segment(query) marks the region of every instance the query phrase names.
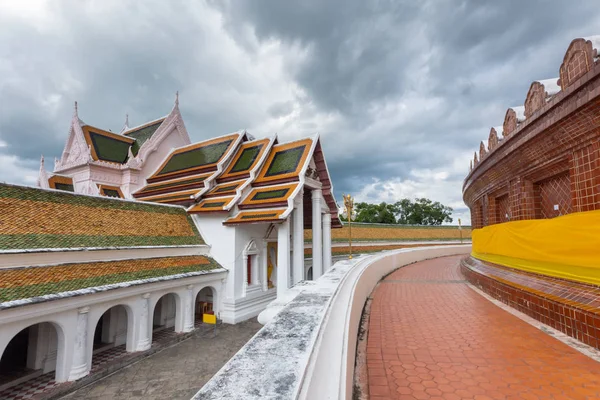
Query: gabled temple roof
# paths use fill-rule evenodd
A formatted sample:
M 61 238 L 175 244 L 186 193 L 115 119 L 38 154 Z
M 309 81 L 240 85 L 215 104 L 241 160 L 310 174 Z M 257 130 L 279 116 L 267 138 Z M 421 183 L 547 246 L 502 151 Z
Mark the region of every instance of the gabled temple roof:
M 126 163 L 129 153 L 130 147 L 135 143 L 135 139 L 110 132 L 88 125 L 84 125 L 82 128 L 86 142 L 91 150 L 91 155 L 94 160 L 98 160 L 122 164 Z
M 120 288 L 121 287 L 207 273 L 223 271 L 222 267 L 213 260 L 205 256 L 196 255 L 192 256 L 181 256 L 81 263 L 64 264 L 51 266 L 6 268 L 0 269 L 0 309 L 26 304 Z
M 312 149 L 313 139 L 302 139 L 302 140 L 276 145 L 272 149 L 254 184 L 267 184 L 271 183 L 298 179 L 298 175 L 305 164 Z
M 233 134 L 178 148 L 173 151 L 161 165 L 158 169 L 148 180 L 149 182 L 175 175 L 192 173 L 201 170 L 209 170 L 216 167 L 217 163 L 222 160 L 226 153 L 234 144 L 241 134 L 238 133 Z
M 218 182 L 222 182 L 234 180 L 249 176 L 250 171 L 257 165 L 265 151 L 268 149 L 269 139 L 263 139 L 247 142 L 242 144 L 234 156 L 232 161 L 224 173 L 217 178 Z
M 239 132 L 231 134 L 178 148 L 171 152 L 151 177 L 147 179 L 148 184 L 132 195 L 136 198 L 145 201 L 154 201 L 173 204 L 191 204 L 197 196 L 206 186 L 206 180 L 214 178 L 220 172 L 219 168 L 231 154 L 232 149 L 247 136 Z
M 0 251 L 16 252 L 39 249 L 105 248 L 109 247 L 166 246 L 199 245 L 204 243 L 193 222 L 182 207 L 145 203 L 102 197 L 4 184 L 0 185 Z
M 299 186 L 298 182 L 295 183 L 287 184 L 253 188 L 252 190 L 240 204 L 240 208 L 257 207 L 267 207 L 275 203 L 286 203 Z

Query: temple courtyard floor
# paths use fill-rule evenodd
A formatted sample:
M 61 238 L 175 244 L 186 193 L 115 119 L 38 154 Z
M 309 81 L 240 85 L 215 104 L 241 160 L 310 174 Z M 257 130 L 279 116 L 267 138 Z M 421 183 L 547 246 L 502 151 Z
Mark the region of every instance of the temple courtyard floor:
M 203 333 L 199 333 L 184 341 L 150 356 L 84 388 L 78 390 L 62 398 L 72 400 L 78 399 L 95 400 L 118 400 L 123 399 L 168 400 L 189 400 L 246 342 L 263 326 L 254 319 L 234 325 L 220 325 L 215 336 L 212 329 L 204 329 Z
M 600 364 L 553 337 L 499 307 L 471 288 L 459 271 L 460 255 L 421 262 L 404 267 L 387 276 L 377 287 L 372 295 L 366 352 L 369 398 L 373 400 L 392 399 L 595 399 L 600 398 Z

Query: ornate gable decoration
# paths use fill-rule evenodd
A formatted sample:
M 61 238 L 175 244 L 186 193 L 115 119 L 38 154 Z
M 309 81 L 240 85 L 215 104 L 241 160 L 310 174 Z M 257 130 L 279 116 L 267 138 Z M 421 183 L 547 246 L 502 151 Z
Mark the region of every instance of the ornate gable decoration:
M 560 67 L 560 78 L 558 83 L 564 91 L 577 80 L 587 73 L 591 68 L 598 56 L 598 47 L 600 44 L 600 35 L 587 38 L 579 38 L 572 41 L 567 50 L 564 57 L 563 62 Z

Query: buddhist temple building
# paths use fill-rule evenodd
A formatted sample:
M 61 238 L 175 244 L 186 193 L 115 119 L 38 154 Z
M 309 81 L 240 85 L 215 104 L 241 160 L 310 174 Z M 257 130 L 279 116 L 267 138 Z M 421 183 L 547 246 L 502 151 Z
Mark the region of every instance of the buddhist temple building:
M 180 112 L 178 97 L 169 115 L 131 128 L 127 122 L 119 134 L 87 124 L 80 119 L 76 104 L 62 156 L 55 161 L 52 173 L 47 171 L 41 159 L 38 188 L 0 184 L 0 311 L 0 389 L 31 378 L 31 371 L 41 374 L 53 372 L 56 382 L 74 381 L 88 375 L 106 350 L 121 345 L 126 352 L 146 351 L 160 335 L 190 332 L 203 314 L 213 314 L 230 325 L 257 316 L 269 303 L 284 295 L 289 288 L 306 279 L 317 279 L 331 267 L 331 228 L 341 227 L 331 181 L 318 135 L 281 144 L 276 136 L 257 139 L 242 130 L 192 144 Z M 304 229 L 313 230 L 312 265 L 305 266 Z

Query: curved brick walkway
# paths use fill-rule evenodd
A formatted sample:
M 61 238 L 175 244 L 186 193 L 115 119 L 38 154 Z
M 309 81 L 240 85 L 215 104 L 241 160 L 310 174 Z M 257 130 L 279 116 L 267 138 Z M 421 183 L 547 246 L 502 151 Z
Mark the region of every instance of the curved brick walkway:
M 367 345 L 367 358 L 370 399 L 444 399 L 448 400 L 471 399 L 600 399 L 600 364 L 499 308 L 468 287 L 458 267 L 461 256 L 452 256 L 422 262 L 399 269 L 382 281 L 373 294 Z

